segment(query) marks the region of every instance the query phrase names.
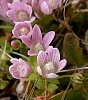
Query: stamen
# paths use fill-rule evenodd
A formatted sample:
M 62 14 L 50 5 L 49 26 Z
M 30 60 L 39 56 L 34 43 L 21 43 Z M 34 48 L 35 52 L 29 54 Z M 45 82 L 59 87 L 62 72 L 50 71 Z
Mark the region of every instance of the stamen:
M 19 31 L 21 35 L 25 35 L 28 34 L 29 31 L 27 27 L 22 27 Z
M 41 50 L 44 50 L 44 48 L 42 44 L 41 43 L 37 43 L 34 47 L 33 49 L 35 52 L 35 53 L 39 54 L 37 53 Z
M 29 20 L 29 15 L 26 11 L 22 10 L 21 10 L 17 12 L 17 17 L 18 21 L 24 21 Z

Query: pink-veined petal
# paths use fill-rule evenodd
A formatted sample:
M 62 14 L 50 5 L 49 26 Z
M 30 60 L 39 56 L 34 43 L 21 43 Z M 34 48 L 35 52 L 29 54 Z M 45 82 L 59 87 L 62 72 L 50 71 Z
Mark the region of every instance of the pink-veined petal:
M 42 76 L 42 71 L 39 65 L 37 68 L 37 72 Z
M 53 39 L 55 35 L 55 32 L 53 31 L 48 32 L 45 36 L 44 35 L 43 41 L 46 48 L 49 46 Z
M 49 8 L 46 2 L 47 1 L 42 1 L 44 2 L 40 5 L 41 9 L 41 10 L 44 14 L 49 15 L 50 13 Z
M 42 34 L 40 29 L 38 25 L 37 24 L 33 27 L 32 40 L 36 42 L 41 42 L 42 40 Z
M 28 36 L 22 36 L 20 37 L 22 41 L 28 48 L 32 48 L 33 44 L 33 43 Z
M 11 63 L 17 63 L 18 64 L 19 63 L 17 58 L 13 58 L 9 61 L 11 61 Z
M 45 77 L 48 78 L 55 78 L 59 76 L 53 73 L 49 73 L 51 74 L 46 74 Z
M 48 53 L 47 51 L 48 56 L 47 60 L 48 58 L 48 61 L 56 62 L 55 63 L 59 62 L 60 58 L 60 53 L 58 49 L 56 48 L 50 48 L 51 50 L 50 49 Z
M 32 51 L 33 50 L 28 50 L 28 55 L 32 56 L 36 56 L 37 54 Z
M 58 72 L 63 69 L 66 65 L 67 64 L 67 60 L 65 59 L 61 60 L 58 62 Z
M 42 67 L 46 60 L 46 56 L 47 56 L 45 52 L 44 51 L 40 51 L 38 54 L 37 58 L 37 62 L 40 67 Z

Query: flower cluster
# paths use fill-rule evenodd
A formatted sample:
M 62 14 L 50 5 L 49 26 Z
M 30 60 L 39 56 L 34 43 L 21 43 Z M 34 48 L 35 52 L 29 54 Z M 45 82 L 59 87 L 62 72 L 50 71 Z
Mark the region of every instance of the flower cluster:
M 43 13 L 47 15 L 48 15 L 52 14 L 53 10 L 61 6 L 62 2 L 62 0 L 20 0 L 15 0 L 10 2 L 6 0 L 1 0 L 4 2 L 6 2 L 6 10 L 2 13 L 5 13 L 2 15 L 6 15 L 9 20 L 14 23 L 14 29 L 13 27 L 12 33 L 15 38 L 19 39 L 27 46 L 29 50 L 28 51 L 28 55 L 31 56 L 35 56 L 37 57 L 37 61 L 36 72 L 42 76 L 42 77 L 47 78 L 55 78 L 59 75 L 56 75 L 57 73 L 65 67 L 67 62 L 66 59 L 60 60 L 60 53 L 58 49 L 57 48 L 53 48 L 53 46 L 50 46 L 50 44 L 54 38 L 55 37 L 55 33 L 54 31 L 50 31 L 45 34 L 45 36 L 43 36 L 40 28 L 36 23 L 33 27 L 31 23 L 37 18 L 40 18 Z M 31 74 L 33 72 L 31 66 L 28 62 L 25 61 L 20 58 L 19 59 L 15 58 L 12 58 L 11 61 L 12 65 L 9 68 L 9 70 L 12 76 L 17 79 L 21 80 L 26 77 L 26 76 Z M 12 46 L 17 47 L 16 43 L 16 41 L 14 41 L 10 43 Z M 1 1 L 0 0 L 2 7 L 3 5 L 4 6 Z M 34 13 L 35 16 L 33 16 L 33 11 Z M 64 0 L 63 0 L 64 2 L 66 1 Z M 3 11 L 3 7 L 2 8 Z M 14 46 L 15 44 L 16 46 Z

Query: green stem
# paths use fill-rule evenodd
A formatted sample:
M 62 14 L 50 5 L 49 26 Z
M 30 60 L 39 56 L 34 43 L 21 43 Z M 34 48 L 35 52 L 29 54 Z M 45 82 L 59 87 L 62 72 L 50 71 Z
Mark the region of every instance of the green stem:
M 80 68 L 70 69 L 66 70 L 62 70 L 59 72 L 58 73 L 70 72 L 72 71 L 83 70 L 88 69 L 88 67 L 82 67 Z
M 33 93 L 35 89 L 36 82 L 38 81 L 38 77 L 35 81 L 30 93 L 27 99 L 27 100 L 31 100 Z
M 10 26 L 2 26 L 4 25 L 0 26 L 0 29 L 12 29 L 12 27 Z
M 11 59 L 14 58 L 12 57 L 6 52 L 5 51 L 5 55 Z M 3 52 L 3 51 L 0 47 L 0 51 Z
M 4 59 L 6 49 L 7 43 L 6 39 L 5 42 L 4 49 L 2 55 L 1 60 Z
M 70 83 L 69 83 L 63 95 L 62 94 L 61 100 L 64 100 L 69 89 Z
M 62 75 L 64 76 L 59 76 L 58 79 L 67 77 L 71 77 L 73 75 Z
M 28 91 L 29 86 L 30 84 L 30 80 L 27 85 L 26 89 L 23 95 L 22 100 L 24 100 L 25 97 Z
M 47 80 L 45 78 L 45 100 L 47 100 Z
M 12 51 L 12 53 L 22 57 L 28 60 L 29 60 L 26 56 L 20 53 L 19 53 Z

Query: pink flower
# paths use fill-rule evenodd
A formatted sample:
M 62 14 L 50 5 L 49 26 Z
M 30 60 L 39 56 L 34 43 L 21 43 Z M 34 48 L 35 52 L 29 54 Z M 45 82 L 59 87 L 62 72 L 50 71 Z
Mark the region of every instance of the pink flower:
M 51 12 L 59 6 L 60 8 L 62 1 L 63 0 L 39 0 L 40 4 L 40 5 L 41 10 L 44 14 L 49 15 L 53 13 Z M 66 0 L 64 0 L 64 1 L 65 1 Z
M 9 67 L 9 70 L 12 76 L 17 79 L 22 79 L 32 72 L 32 70 L 30 66 L 29 67 L 28 63 L 21 59 L 13 58 L 11 60 L 12 65 Z
M 10 0 L 0 0 L 0 19 L 6 21 L 10 22 L 10 21 L 6 14 L 9 9 L 8 4 Z
M 19 40 L 20 36 L 24 35 L 28 35 L 31 36 L 31 32 L 32 28 L 31 24 L 29 22 L 25 21 L 26 22 L 17 22 L 15 25 L 13 30 L 12 31 L 13 35 L 17 38 L 18 38 Z
M 38 73 L 45 78 L 55 78 L 59 75 L 56 75 L 57 73 L 65 67 L 67 62 L 66 59 L 60 60 L 60 54 L 58 49 L 56 48 L 50 47 L 45 51 L 41 51 L 38 53 L 37 60 L 38 65 L 37 70 Z
M 22 0 L 22 2 L 26 3 L 30 5 L 31 5 L 35 15 L 38 19 L 40 18 L 42 13 L 40 9 L 39 2 L 39 0 Z
M 55 32 L 53 31 L 48 32 L 42 39 L 42 34 L 40 29 L 38 25 L 35 25 L 33 28 L 32 34 L 31 37 L 25 36 L 21 36 L 21 39 L 24 44 L 29 48 L 31 49 L 28 51 L 28 55 L 33 56 L 38 54 L 40 50 L 46 50 L 49 46 L 55 35 Z
M 17 22 L 28 21 L 32 20 L 33 21 L 34 20 L 32 16 L 31 18 L 32 12 L 32 7 L 31 6 L 26 4 L 26 3 L 18 1 L 14 1 L 13 3 L 12 1 L 12 4 L 9 3 L 10 10 L 7 11 L 7 15 L 13 22 Z

